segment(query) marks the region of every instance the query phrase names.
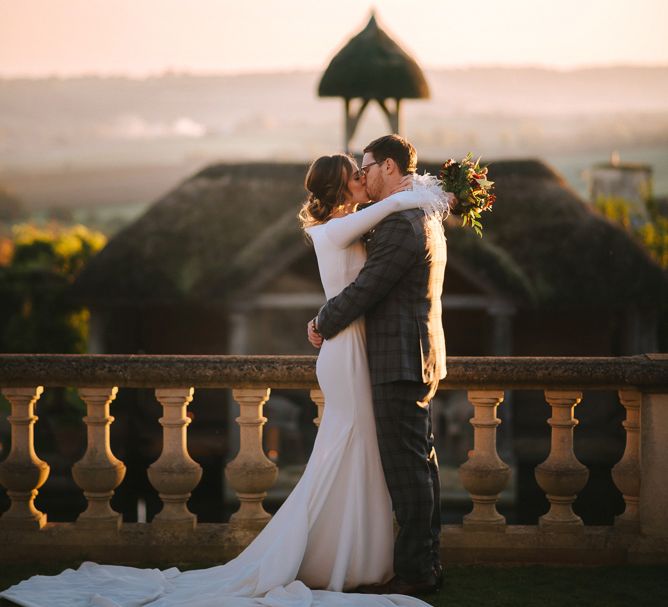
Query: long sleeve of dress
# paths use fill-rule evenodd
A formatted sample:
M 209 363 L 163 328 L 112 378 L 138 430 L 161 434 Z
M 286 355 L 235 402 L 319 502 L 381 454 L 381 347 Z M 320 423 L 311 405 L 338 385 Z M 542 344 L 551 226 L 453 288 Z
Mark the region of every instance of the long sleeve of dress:
M 396 193 L 359 211 L 346 216 L 329 220 L 324 228 L 324 232 L 331 243 L 338 248 L 344 248 L 348 246 L 379 223 L 389 215 L 399 211 L 420 207 L 422 202 L 426 200 L 424 188 L 420 188 Z
M 325 339 L 330 339 L 386 296 L 394 286 L 415 262 L 417 252 L 415 235 L 409 222 L 398 215 L 393 215 L 382 222 L 375 233 L 375 245 L 364 266 L 355 280 L 336 296 L 330 299 L 319 311 L 316 322 L 319 331 Z

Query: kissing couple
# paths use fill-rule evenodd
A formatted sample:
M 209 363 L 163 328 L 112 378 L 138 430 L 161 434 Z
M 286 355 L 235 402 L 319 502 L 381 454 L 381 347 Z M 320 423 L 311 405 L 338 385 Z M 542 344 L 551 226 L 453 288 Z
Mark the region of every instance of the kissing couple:
M 152 570 L 85 563 L 76 571 L 68 570 L 52 578 L 36 576 L 1 593 L 2 597 L 30 607 L 125 607 L 140 605 L 155 607 L 426 607 L 423 601 L 410 595 L 429 593 L 439 589 L 444 575 L 440 560 L 440 483 L 431 425 L 431 401 L 446 370 L 441 300 L 447 254 L 442 222 L 454 200 L 431 175 L 415 176 L 417 157 L 414 147 L 399 135 L 388 135 L 371 142 L 365 149 L 361 167 L 343 153 L 316 159 L 304 179 L 308 197 L 298 214 L 303 228 L 314 247 L 327 302 L 308 325 L 308 339 L 319 351 L 316 372 L 326 405 L 311 455 L 303 475 L 286 501 L 252 543 L 235 559 L 223 565 L 194 571 Z M 394 535 L 393 512 L 399 529 Z

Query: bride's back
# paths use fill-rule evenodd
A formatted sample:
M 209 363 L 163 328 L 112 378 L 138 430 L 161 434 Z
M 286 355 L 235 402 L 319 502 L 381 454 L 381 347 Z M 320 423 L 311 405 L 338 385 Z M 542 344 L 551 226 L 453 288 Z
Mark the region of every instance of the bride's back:
M 326 231 L 327 224 L 319 224 L 306 229 L 313 242 L 317 258 L 320 276 L 326 298 L 329 299 L 335 296 L 356 279 L 366 260 L 366 252 L 362 241 L 356 241 L 344 248 L 337 247 L 328 239 Z

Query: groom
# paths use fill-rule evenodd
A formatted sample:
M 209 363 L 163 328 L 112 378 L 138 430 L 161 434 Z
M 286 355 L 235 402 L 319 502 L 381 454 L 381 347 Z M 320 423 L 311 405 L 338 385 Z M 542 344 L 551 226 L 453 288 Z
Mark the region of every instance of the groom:
M 440 515 L 440 483 L 431 425 L 431 401 L 440 380 L 446 376 L 445 343 L 442 322 L 441 299 L 446 261 L 446 243 L 440 219 L 428 216 L 421 208 L 391 214 L 371 231 L 367 243 L 367 260 L 357 279 L 336 296 L 328 301 L 309 325 L 309 341 L 316 347 L 346 328 L 356 318 L 365 315 L 367 347 L 380 456 L 399 529 L 395 542 L 394 557 L 395 577 L 386 584 L 360 588 L 360 592 L 411 594 L 433 591 L 441 586 L 442 574 L 439 551 Z M 404 176 L 416 171 L 417 155 L 413 146 L 399 135 L 388 135 L 375 140 L 365 148 L 360 172 L 371 200 L 380 201 L 396 189 Z

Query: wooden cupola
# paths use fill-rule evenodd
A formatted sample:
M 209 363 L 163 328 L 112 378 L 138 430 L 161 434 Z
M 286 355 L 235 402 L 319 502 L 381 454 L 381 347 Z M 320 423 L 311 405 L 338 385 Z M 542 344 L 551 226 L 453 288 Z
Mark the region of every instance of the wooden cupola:
M 349 146 L 362 114 L 371 101 L 376 101 L 388 119 L 391 131 L 400 134 L 400 104 L 402 99 L 422 99 L 430 97 L 429 88 L 423 73 L 417 62 L 379 27 L 373 11 L 369 21 L 364 29 L 350 40 L 333 58 L 324 73 L 320 82 L 318 91 L 319 97 L 343 97 L 345 104 L 345 150 L 349 152 Z M 353 106 L 354 100 L 359 100 L 356 110 Z

